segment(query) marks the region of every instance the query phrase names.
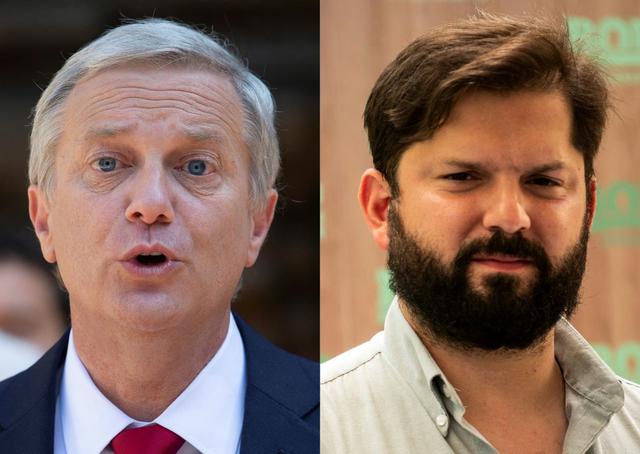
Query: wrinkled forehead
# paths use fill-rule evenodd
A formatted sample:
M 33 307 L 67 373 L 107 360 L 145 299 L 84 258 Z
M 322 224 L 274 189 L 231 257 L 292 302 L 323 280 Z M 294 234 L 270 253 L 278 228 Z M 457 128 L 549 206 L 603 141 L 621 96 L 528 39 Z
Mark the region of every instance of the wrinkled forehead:
M 177 66 L 158 67 L 154 65 L 136 64 L 111 68 L 82 79 L 69 94 L 64 111 L 64 129 L 74 128 L 74 133 L 86 136 L 110 136 L 134 127 L 136 123 L 155 121 L 170 116 L 180 119 L 182 130 L 195 139 L 218 139 L 223 135 L 243 136 L 243 124 L 244 118 L 241 100 L 228 76 L 207 69 Z

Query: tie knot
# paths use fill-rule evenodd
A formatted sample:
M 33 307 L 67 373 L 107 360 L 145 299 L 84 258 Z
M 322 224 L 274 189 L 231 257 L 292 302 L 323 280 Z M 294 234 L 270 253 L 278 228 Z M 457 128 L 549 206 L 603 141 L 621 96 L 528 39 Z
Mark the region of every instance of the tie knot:
M 175 454 L 185 441 L 180 436 L 165 428 L 157 424 L 153 424 L 143 427 L 123 430 L 112 439 L 111 446 L 115 454 Z

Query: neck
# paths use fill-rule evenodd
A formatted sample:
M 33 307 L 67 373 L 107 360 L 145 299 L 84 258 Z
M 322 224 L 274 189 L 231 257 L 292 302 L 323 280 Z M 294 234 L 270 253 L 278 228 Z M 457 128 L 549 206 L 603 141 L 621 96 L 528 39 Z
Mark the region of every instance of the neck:
M 529 350 L 488 352 L 481 350 L 461 350 L 433 340 L 424 331 L 401 303 L 403 314 L 458 394 L 466 409 L 465 418 L 470 421 L 485 419 L 490 416 L 502 415 L 506 418 L 524 414 L 546 414 L 550 411 L 564 411 L 564 382 L 561 371 L 555 360 L 554 351 L 554 330 L 550 331 L 539 345 Z
M 180 326 L 150 332 L 110 326 L 103 321 L 96 326 L 89 323 L 74 323 L 72 318 L 74 344 L 80 358 L 97 387 L 111 402 L 132 418 L 142 421 L 151 421 L 159 416 L 186 388 L 216 353 L 222 344 L 228 331 L 230 313 L 227 309 L 223 316 L 213 322 L 208 320 L 199 327 L 186 329 Z

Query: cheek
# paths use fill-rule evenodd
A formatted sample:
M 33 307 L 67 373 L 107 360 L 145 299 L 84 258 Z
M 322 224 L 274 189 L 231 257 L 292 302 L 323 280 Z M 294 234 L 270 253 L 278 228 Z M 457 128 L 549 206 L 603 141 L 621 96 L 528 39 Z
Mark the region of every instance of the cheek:
M 586 207 L 582 205 L 573 207 L 565 207 L 561 209 L 545 210 L 540 210 L 535 217 L 536 221 L 532 226 L 535 235 L 545 248 L 552 261 L 560 259 L 579 241 L 584 221 Z
M 426 192 L 405 204 L 402 213 L 406 228 L 418 235 L 423 244 L 430 245 L 448 258 L 454 256 L 462 243 L 471 235 L 480 218 L 477 213 L 478 205 L 468 198 L 462 197 L 448 197 L 432 192 Z
M 196 291 L 201 298 L 209 298 L 212 294 L 224 300 L 230 300 L 233 296 L 244 269 L 248 245 L 246 233 L 247 229 L 246 224 L 239 215 L 223 215 L 219 206 L 217 210 L 212 210 L 203 216 L 194 216 L 190 219 L 187 229 L 194 249 L 190 267 L 192 271 L 187 279 L 182 281 L 180 293 L 185 295 Z
M 244 263 L 246 253 L 249 243 L 250 224 L 248 214 L 241 209 L 241 205 L 230 200 L 218 201 L 214 204 L 203 204 L 197 209 L 188 209 L 184 217 L 188 224 L 187 228 L 194 241 L 194 245 L 199 251 L 205 261 L 216 263 L 223 261 L 231 265 L 237 263 Z
M 63 278 L 67 275 L 82 275 L 88 279 L 94 271 L 99 271 L 96 262 L 103 254 L 107 250 L 105 245 L 110 237 L 110 228 L 114 226 L 116 219 L 111 211 L 112 204 L 102 198 L 90 197 L 81 197 L 72 192 L 64 193 L 56 194 L 57 202 L 51 214 L 51 231 L 58 264 Z M 70 280 L 65 278 L 65 282 Z

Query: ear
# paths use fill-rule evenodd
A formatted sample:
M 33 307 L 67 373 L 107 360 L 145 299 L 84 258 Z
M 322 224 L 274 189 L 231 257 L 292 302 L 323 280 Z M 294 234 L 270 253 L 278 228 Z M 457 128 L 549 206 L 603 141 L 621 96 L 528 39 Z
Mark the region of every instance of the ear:
M 361 179 L 358 195 L 358 199 L 366 221 L 372 233 L 374 240 L 379 247 L 384 250 L 388 249 L 389 240 L 388 233 L 388 211 L 391 198 L 391 190 L 388 183 L 380 172 L 372 168 L 366 170 Z
M 249 241 L 249 245 L 245 267 L 251 267 L 256 261 L 263 243 L 266 238 L 269 229 L 272 222 L 278 197 L 277 192 L 272 188 L 268 193 L 266 202 L 263 209 L 255 210 L 253 214 L 253 227 Z
M 597 186 L 595 177 L 590 180 L 587 189 L 590 193 L 590 202 L 587 208 L 588 223 L 587 224 L 590 229 L 595 215 L 596 205 L 596 188 Z
M 49 202 L 40 187 L 31 184 L 28 189 L 29 213 L 36 235 L 40 243 L 42 253 L 45 260 L 51 263 L 56 263 L 56 256 L 53 242 L 53 238 L 50 227 L 50 215 Z

